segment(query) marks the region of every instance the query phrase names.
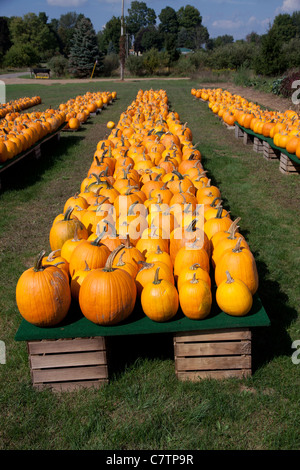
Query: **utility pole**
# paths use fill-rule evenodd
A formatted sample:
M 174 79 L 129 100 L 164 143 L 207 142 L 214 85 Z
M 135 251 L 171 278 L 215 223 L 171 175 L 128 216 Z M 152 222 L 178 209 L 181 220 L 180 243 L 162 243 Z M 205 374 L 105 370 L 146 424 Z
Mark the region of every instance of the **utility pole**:
M 121 76 L 121 80 L 124 80 L 125 57 L 126 53 L 125 47 L 125 43 L 124 24 L 124 0 L 122 0 L 122 6 L 121 23 L 121 27 L 120 46 L 120 56 Z

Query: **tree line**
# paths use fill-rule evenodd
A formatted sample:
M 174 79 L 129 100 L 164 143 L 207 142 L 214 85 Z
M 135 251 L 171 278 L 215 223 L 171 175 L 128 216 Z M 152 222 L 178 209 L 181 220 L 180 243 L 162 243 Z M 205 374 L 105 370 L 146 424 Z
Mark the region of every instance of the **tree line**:
M 169 6 L 162 9 L 158 15 L 144 2 L 132 1 L 124 18 L 125 34 L 124 42 L 126 50 L 126 65 L 132 73 L 141 74 L 146 67 L 148 73 L 152 73 L 159 68 L 166 70 L 179 63 L 182 51 L 191 51 L 189 64 L 193 64 L 196 68 L 206 67 L 216 69 L 227 69 L 236 70 L 242 67 L 252 69 L 258 74 L 274 76 L 284 73 L 288 69 L 300 67 L 300 10 L 290 14 L 278 14 L 264 35 L 260 35 L 253 31 L 242 40 L 236 40 L 230 35 L 221 35 L 211 39 L 207 28 L 202 22 L 202 17 L 198 9 L 190 5 L 183 6 L 177 11 Z M 89 76 L 96 62 L 95 74 L 110 74 L 112 70 L 118 68 L 121 51 L 120 46 L 121 17 L 112 17 L 101 31 L 96 32 L 90 19 L 81 14 L 70 12 L 50 21 L 44 11 L 38 14 L 28 13 L 22 17 L 0 17 L 0 67 L 30 67 L 46 63 L 58 76 L 68 73 L 82 77 Z

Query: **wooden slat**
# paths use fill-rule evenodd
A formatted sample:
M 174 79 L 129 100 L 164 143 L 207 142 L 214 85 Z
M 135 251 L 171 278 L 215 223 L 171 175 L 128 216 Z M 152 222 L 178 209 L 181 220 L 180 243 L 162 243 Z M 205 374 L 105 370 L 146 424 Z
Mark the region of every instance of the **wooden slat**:
M 251 354 L 251 343 L 248 341 L 239 341 L 237 342 L 226 342 L 204 343 L 178 343 L 174 345 L 175 356 L 219 356 L 234 355 Z
M 105 337 L 96 337 L 94 338 L 88 338 L 68 339 L 56 340 L 36 341 L 28 342 L 28 348 L 29 354 L 44 354 L 64 352 L 88 351 L 101 350 L 106 350 Z
M 70 367 L 90 365 L 99 365 L 106 364 L 106 351 L 97 351 L 95 352 L 85 352 L 62 354 L 38 355 L 31 355 L 30 360 L 32 369 L 60 368 L 61 367 Z
M 50 388 L 51 390 L 56 392 L 71 391 L 82 388 L 94 388 L 98 389 L 102 387 L 109 382 L 108 381 L 107 379 L 100 379 L 96 381 L 86 381 L 80 382 L 82 381 L 74 382 L 60 382 L 48 384 L 43 384 L 41 383 L 37 384 L 33 384 L 34 388 L 39 389 L 37 390 L 42 390 L 46 388 Z
M 62 382 L 68 382 L 78 380 L 92 380 L 104 378 L 107 378 L 107 366 L 103 365 L 99 366 L 93 366 L 77 367 L 56 369 L 34 370 L 31 371 L 33 383 Z
M 177 371 L 191 371 L 195 370 L 199 371 L 204 370 L 237 369 L 244 369 L 251 368 L 251 356 L 247 355 L 243 356 L 232 356 L 200 357 L 186 358 L 179 357 L 175 357 L 175 367 Z
M 213 341 L 236 340 L 251 339 L 251 330 L 247 329 L 230 329 L 226 330 L 203 330 L 203 332 L 196 331 L 194 332 L 189 331 L 185 332 L 175 333 L 174 338 L 175 342 L 190 342 Z
M 176 375 L 178 379 L 182 381 L 186 380 L 193 381 L 198 381 L 205 378 L 220 379 L 233 378 L 231 377 L 241 378 L 251 376 L 251 369 L 237 369 L 233 370 L 224 370 L 208 371 L 186 372 L 178 372 Z

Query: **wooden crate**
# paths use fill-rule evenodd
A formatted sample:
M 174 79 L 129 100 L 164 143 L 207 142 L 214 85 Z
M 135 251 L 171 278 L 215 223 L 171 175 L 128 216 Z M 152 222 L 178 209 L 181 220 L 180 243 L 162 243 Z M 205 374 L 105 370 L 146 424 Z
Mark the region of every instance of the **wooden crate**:
M 210 330 L 190 332 L 181 332 L 174 335 L 175 372 L 178 379 L 196 381 L 205 378 L 223 379 L 230 377 L 236 377 L 240 378 L 251 375 L 251 330 L 247 328 L 239 329 L 217 330 Z
M 258 138 L 259 137 L 254 137 L 253 142 L 253 150 L 258 153 L 263 153 L 263 141 Z
M 298 164 L 290 159 L 288 156 L 282 153 L 280 155 L 280 163 L 279 168 L 282 173 L 287 174 L 299 174 L 300 170 L 300 159 Z
M 27 342 L 32 383 L 34 387 L 39 389 L 49 387 L 54 391 L 67 391 L 82 387 L 87 388 L 94 387 L 98 388 L 108 382 L 108 373 L 106 349 L 106 341 L 104 337 L 95 337 L 91 338 L 78 338 L 51 340 L 31 341 Z
M 244 136 L 245 132 L 237 125 L 235 125 L 235 136 L 237 139 L 240 138 L 244 138 Z
M 243 139 L 244 146 L 245 145 L 253 144 L 251 145 L 253 145 L 254 140 L 254 136 L 249 134 L 246 132 L 244 132 Z
M 263 157 L 267 160 L 272 160 L 280 158 L 280 156 L 281 152 L 277 150 L 272 148 L 268 142 L 264 141 L 263 144 Z

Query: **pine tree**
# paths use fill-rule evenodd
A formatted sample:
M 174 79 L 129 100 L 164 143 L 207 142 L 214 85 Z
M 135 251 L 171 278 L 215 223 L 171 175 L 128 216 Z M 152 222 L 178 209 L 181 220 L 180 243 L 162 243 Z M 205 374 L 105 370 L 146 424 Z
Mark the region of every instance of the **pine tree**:
M 95 73 L 100 71 L 102 67 L 103 57 L 100 53 L 98 46 L 97 37 L 90 19 L 83 16 L 78 20 L 71 43 L 69 58 L 69 64 L 70 72 L 76 76 L 82 78 L 91 76 L 96 60 L 97 62 Z

